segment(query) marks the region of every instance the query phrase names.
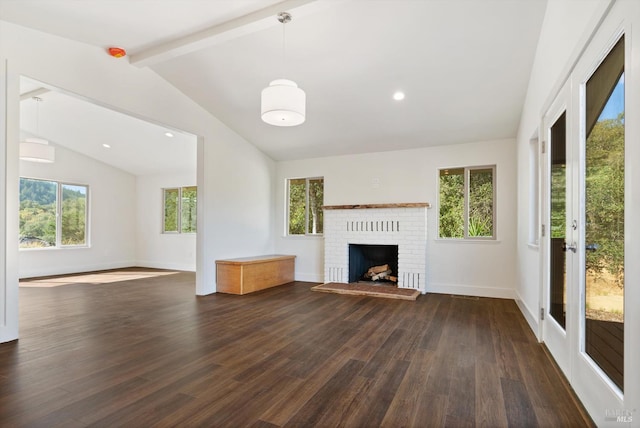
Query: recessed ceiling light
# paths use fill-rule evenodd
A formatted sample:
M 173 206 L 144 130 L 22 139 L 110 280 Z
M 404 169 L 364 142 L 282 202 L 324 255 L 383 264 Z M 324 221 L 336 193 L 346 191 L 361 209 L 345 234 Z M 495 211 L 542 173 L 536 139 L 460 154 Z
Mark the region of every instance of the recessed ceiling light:
M 112 147 L 110 145 L 105 143 L 106 144 L 102 144 L 103 147 L 109 149 Z
M 165 136 L 169 137 L 170 138 L 174 136 L 174 134 L 170 132 L 165 132 Z
M 398 91 L 396 91 L 393 95 L 393 99 L 397 101 L 403 100 L 405 97 L 405 96 L 404 92 Z

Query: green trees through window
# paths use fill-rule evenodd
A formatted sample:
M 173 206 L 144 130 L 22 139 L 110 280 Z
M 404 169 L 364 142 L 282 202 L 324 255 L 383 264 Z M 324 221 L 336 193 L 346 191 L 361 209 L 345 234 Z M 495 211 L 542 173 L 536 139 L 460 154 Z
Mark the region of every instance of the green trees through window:
M 181 194 L 181 229 L 182 233 L 196 233 L 196 226 L 197 190 L 196 186 L 191 186 L 189 187 L 183 187 Z
M 324 182 L 323 178 L 301 178 L 299 179 L 288 179 L 288 235 L 323 234 L 323 212 L 322 208 L 323 204 Z
M 439 219 L 439 238 L 494 238 L 495 218 L 494 173 L 496 167 L 483 167 L 479 168 L 457 168 L 440 170 Z
M 178 227 L 178 223 L 179 215 L 178 217 L 179 195 L 180 191 L 179 187 L 174 189 L 164 189 L 164 221 L 163 232 L 172 232 L 176 233 L 179 231 Z
M 83 185 L 76 185 L 60 183 L 54 181 L 20 178 L 19 248 L 37 248 L 63 246 L 78 246 L 87 244 L 87 203 L 88 187 Z M 57 218 L 61 218 L 58 225 Z
M 611 274 L 618 285 L 623 289 L 624 277 L 624 215 L 625 211 L 624 198 L 624 150 L 625 146 L 624 133 L 624 111 L 615 118 L 602 119 L 597 122 L 588 137 L 588 150 L 586 150 L 587 174 L 585 182 L 586 192 L 586 240 L 587 244 L 597 243 L 596 251 L 586 251 L 586 269 L 596 275 Z
M 61 237 L 62 245 L 82 245 L 86 243 L 86 206 L 87 186 L 82 186 L 65 184 L 61 184 L 62 192 L 61 223 Z
M 197 186 L 189 186 L 187 187 L 163 189 L 164 212 L 163 229 L 163 233 L 196 233 L 197 215 Z
M 464 238 L 464 202 L 465 198 L 464 183 L 464 169 L 440 170 L 440 199 L 439 236 L 446 238 Z

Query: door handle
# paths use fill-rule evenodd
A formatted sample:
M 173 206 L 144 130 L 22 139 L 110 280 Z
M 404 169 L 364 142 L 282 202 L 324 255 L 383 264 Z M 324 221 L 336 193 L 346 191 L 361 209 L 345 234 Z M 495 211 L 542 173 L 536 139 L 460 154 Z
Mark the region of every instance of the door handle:
M 565 241 L 562 248 L 564 252 L 565 251 L 569 250 L 576 254 L 577 251 L 577 245 L 575 242 L 571 244 L 567 245 L 567 244 Z
M 586 250 L 589 251 L 597 251 L 599 248 L 599 244 L 595 243 L 591 243 L 593 244 L 587 244 L 585 247 Z

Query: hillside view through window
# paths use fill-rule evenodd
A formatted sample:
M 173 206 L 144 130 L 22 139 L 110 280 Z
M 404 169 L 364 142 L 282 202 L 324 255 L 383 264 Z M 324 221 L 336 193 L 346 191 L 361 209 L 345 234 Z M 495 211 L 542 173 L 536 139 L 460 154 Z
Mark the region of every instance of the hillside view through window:
M 77 246 L 86 245 L 87 227 L 87 204 L 88 186 L 69 184 L 52 181 L 24 178 L 20 178 L 19 248 L 41 248 L 63 246 Z

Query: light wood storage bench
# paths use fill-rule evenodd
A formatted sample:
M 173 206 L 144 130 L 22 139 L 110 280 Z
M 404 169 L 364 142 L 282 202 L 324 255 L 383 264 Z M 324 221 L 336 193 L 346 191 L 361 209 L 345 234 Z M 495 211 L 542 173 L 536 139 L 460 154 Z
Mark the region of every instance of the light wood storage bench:
M 294 281 L 295 255 L 265 255 L 263 256 L 257 256 L 216 261 L 216 272 L 217 290 L 218 292 L 242 295 Z

